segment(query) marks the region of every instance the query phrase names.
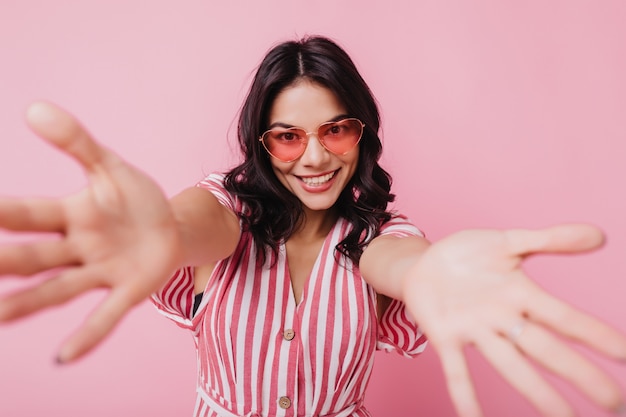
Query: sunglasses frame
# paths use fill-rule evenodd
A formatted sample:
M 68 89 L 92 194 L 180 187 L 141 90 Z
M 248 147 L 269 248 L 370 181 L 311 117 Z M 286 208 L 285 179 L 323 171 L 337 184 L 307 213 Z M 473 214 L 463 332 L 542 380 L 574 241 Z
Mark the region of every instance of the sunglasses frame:
M 316 131 L 308 132 L 303 128 L 296 126 L 285 128 L 286 131 L 295 130 L 300 130 L 305 133 L 303 137 L 300 141 L 300 143 L 304 143 L 303 151 L 295 158 L 287 160 L 280 158 L 270 152 L 264 140 L 266 135 L 274 129 L 269 129 L 267 130 L 258 138 L 269 155 L 280 161 L 285 163 L 292 162 L 298 159 L 303 155 L 307 148 L 310 135 L 315 135 L 320 143 L 326 150 L 335 155 L 345 155 L 358 145 L 363 136 L 365 125 L 360 119 L 352 117 L 347 117 L 339 120 L 326 122 L 322 123 L 317 127 Z M 351 148 L 342 153 L 337 153 L 328 148 L 323 139 L 319 137 L 319 130 L 325 125 L 329 125 L 344 122 L 346 121 L 355 121 L 359 123 L 361 127 L 361 132 L 359 137 Z

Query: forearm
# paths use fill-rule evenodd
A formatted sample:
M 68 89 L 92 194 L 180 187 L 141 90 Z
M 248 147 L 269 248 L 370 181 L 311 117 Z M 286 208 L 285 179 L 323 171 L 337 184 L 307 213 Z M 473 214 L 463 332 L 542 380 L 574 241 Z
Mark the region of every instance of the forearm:
M 409 270 L 415 266 L 424 252 L 431 244 L 423 237 L 405 237 L 401 238 L 390 236 L 382 236 L 373 240 L 364 252 L 360 262 L 360 270 L 363 277 L 378 293 L 399 300 L 403 300 L 404 281 L 409 274 Z
M 236 214 L 218 202 L 217 198 L 210 191 L 195 187 L 191 187 L 174 196 L 170 201 L 171 205 L 180 233 L 183 257 L 180 266 L 195 266 L 207 264 L 229 256 L 234 250 L 238 242 L 240 235 L 239 221 Z

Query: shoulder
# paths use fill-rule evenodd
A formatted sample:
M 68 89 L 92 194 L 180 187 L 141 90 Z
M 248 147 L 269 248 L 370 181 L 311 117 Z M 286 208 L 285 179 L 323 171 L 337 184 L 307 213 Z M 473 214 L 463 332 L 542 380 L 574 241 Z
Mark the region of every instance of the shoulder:
M 220 191 L 227 192 L 224 184 L 225 182 L 225 174 L 217 172 L 215 172 L 208 175 L 196 184 L 197 187 L 203 188 L 211 190 L 215 189 Z
M 405 215 L 392 211 L 390 219 L 382 224 L 380 228 L 379 235 L 392 235 L 400 237 L 413 236 L 418 236 L 423 237 L 426 235 L 417 227 L 414 222 Z
M 238 213 L 242 212 L 242 203 L 236 195 L 228 190 L 225 185 L 226 175 L 223 173 L 215 172 L 210 174 L 196 184 L 197 187 L 205 189 L 213 193 L 220 203 L 225 206 Z

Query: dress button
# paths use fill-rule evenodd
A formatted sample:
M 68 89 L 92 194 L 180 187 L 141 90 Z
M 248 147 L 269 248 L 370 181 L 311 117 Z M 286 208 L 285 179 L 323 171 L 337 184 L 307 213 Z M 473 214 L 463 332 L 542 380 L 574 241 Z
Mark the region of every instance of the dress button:
M 279 398 L 278 403 L 281 408 L 286 409 L 290 408 L 291 404 L 291 401 L 289 397 L 285 396 Z
M 286 329 L 283 334 L 285 340 L 290 341 L 295 337 L 295 331 L 292 329 Z

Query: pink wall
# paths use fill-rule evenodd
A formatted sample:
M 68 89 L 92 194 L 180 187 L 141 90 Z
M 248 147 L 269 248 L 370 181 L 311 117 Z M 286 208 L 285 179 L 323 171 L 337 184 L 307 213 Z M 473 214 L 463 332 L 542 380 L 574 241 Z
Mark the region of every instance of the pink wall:
M 235 160 L 233 122 L 254 67 L 272 43 L 313 32 L 337 38 L 351 53 L 380 102 L 384 116 L 385 166 L 395 175 L 396 207 L 410 216 L 435 240 L 458 229 L 470 227 L 543 226 L 564 221 L 588 221 L 602 226 L 608 233 L 608 246 L 598 253 L 574 258 L 546 257 L 530 261 L 528 268 L 544 287 L 626 331 L 624 297 L 626 290 L 626 195 L 626 3 L 622 1 L 416 1 L 375 2 L 279 0 L 254 2 L 169 1 L 95 0 L 3 0 L 0 9 L 0 194 L 60 196 L 76 190 L 85 183 L 79 168 L 32 136 L 22 121 L 26 104 L 45 97 L 73 110 L 98 138 L 156 178 L 169 194 L 193 183 L 207 172 L 227 167 Z M 156 314 L 148 303 L 138 307 L 97 352 L 75 365 L 57 367 L 52 361 L 56 347 L 103 294 L 94 294 L 43 314 L 0 328 L 0 416 L 66 415 L 71 416 L 190 415 L 193 404 L 195 360 L 190 336 Z M 376 416 L 449 416 L 453 414 L 433 351 L 414 361 L 380 353 L 367 403 Z M 472 350 L 468 351 L 481 397 L 490 416 L 534 416 L 533 412 Z M 570 388 L 559 385 L 585 416 L 604 416 Z M 626 386 L 626 369 L 593 357 Z M 5 281 L 0 292 L 17 285 L 17 281 Z

